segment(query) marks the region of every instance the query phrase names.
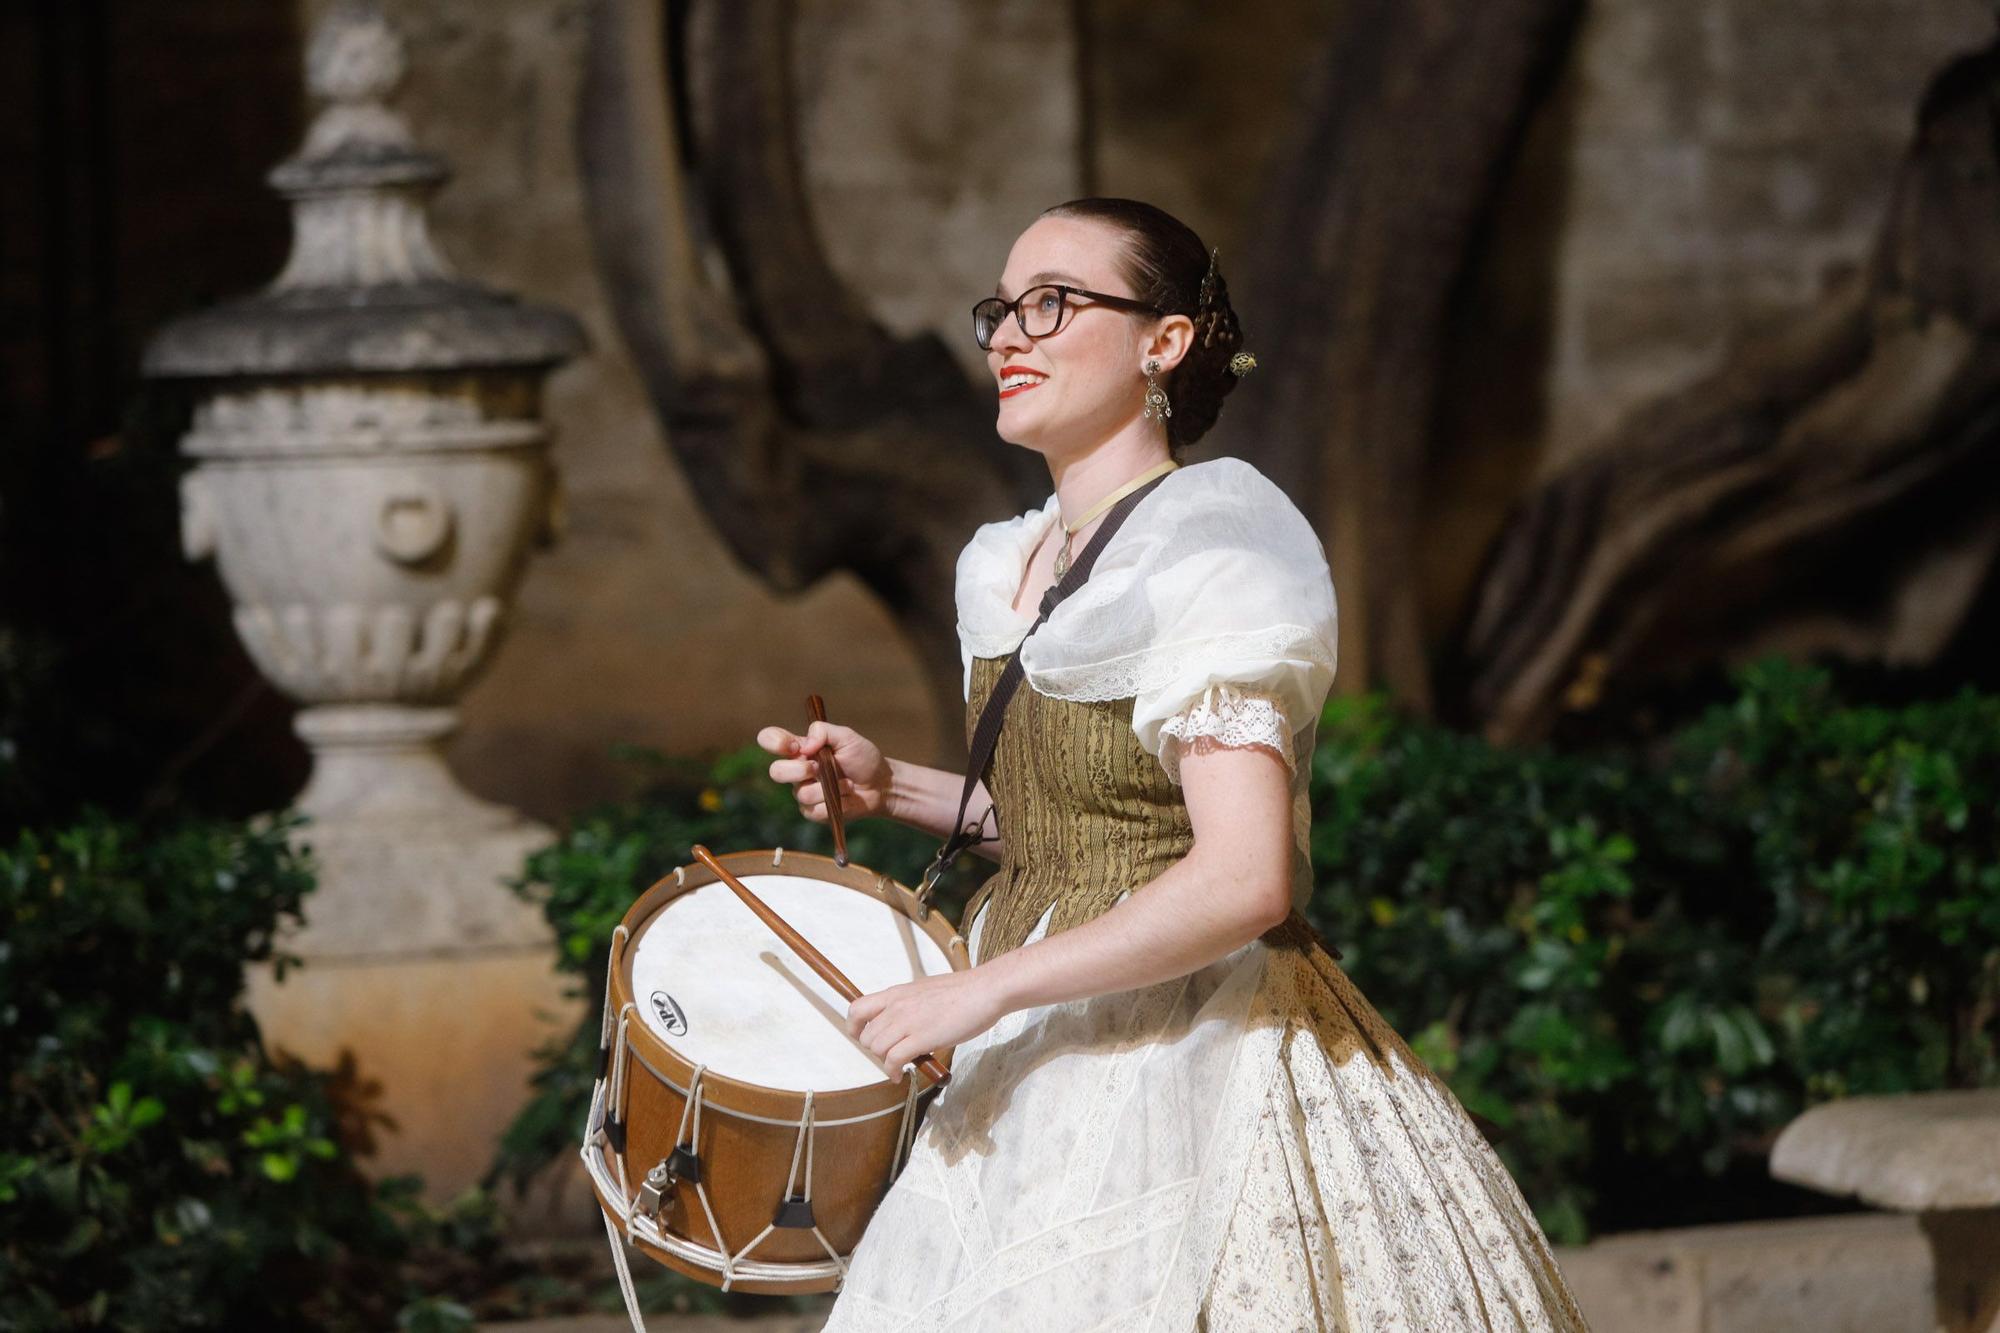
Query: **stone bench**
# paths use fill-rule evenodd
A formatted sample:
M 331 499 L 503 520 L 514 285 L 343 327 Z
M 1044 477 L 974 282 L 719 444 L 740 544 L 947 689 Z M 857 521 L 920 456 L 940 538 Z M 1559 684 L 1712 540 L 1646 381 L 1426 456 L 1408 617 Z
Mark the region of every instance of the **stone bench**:
M 1850 1195 L 1877 1207 L 1915 1214 L 1934 1255 L 1936 1317 L 1942 1333 L 2000 1333 L 2000 1089 L 1848 1098 L 1814 1107 L 1786 1126 L 1773 1148 L 1769 1169 L 1775 1178 L 1837 1195 Z

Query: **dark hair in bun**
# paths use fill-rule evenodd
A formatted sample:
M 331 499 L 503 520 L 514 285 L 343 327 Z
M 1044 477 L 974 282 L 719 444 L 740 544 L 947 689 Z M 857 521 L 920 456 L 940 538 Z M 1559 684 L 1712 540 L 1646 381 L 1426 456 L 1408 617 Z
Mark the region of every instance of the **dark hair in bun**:
M 1122 258 L 1122 270 L 1136 297 L 1168 313 L 1188 315 L 1194 322 L 1194 343 L 1163 383 L 1173 412 L 1166 422 L 1169 447 L 1175 454 L 1198 441 L 1217 421 L 1224 399 L 1236 386 L 1238 376 L 1230 370 L 1232 358 L 1242 349 L 1242 333 L 1219 268 L 1212 275 L 1207 303 L 1201 302 L 1203 281 L 1210 269 L 1211 254 L 1193 229 L 1154 205 L 1125 198 L 1090 197 L 1065 202 L 1044 210 L 1044 214 L 1098 220 L 1120 229 L 1128 239 Z

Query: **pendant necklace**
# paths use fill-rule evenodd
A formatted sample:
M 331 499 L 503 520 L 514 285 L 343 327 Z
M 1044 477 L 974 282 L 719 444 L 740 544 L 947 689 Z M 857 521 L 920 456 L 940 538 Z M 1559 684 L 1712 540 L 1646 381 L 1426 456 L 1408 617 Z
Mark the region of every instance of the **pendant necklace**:
M 1181 464 L 1171 459 L 1146 471 L 1112 492 L 1095 504 L 1074 524 L 1064 523 L 1064 541 L 1054 561 L 1053 572 L 1058 581 L 1065 576 L 1071 564 L 1071 540 L 1074 534 L 1120 500 L 1149 482 L 1178 468 Z

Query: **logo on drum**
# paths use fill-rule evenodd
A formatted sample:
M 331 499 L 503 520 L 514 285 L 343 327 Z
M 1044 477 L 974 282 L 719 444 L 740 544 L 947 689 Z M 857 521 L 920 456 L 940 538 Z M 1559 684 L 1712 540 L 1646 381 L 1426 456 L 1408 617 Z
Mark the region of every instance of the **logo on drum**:
M 653 1010 L 661 1023 L 670 1035 L 679 1036 L 687 1034 L 688 1026 L 686 1015 L 676 1000 L 664 991 L 654 991 L 650 997 Z

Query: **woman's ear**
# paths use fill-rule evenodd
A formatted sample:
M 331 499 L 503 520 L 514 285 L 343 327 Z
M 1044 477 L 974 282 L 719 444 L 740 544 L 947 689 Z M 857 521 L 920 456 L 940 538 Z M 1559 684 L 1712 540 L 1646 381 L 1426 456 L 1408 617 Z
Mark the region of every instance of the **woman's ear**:
M 1161 363 L 1162 373 L 1170 372 L 1192 347 L 1194 331 L 1192 320 L 1184 314 L 1171 314 L 1161 318 L 1155 328 L 1153 336 L 1147 343 L 1142 361 L 1157 359 Z

